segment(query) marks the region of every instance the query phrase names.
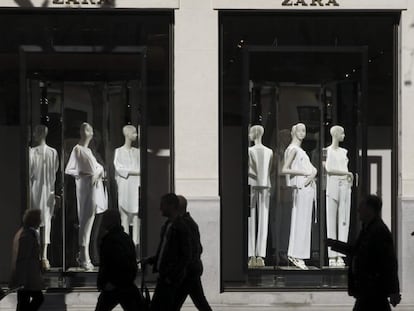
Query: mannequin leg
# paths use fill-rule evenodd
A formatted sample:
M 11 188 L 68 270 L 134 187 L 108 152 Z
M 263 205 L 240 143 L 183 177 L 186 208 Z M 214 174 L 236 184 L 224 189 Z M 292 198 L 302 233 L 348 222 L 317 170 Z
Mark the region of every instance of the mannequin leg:
M 258 195 L 256 190 L 252 188 L 251 195 L 250 216 L 248 219 L 248 257 L 252 257 L 256 255 L 256 215 L 257 195 Z
M 119 209 L 121 220 L 121 224 L 125 232 L 128 234 L 130 233 L 129 223 L 129 219 L 128 215 L 121 206 Z
M 91 265 L 91 261 L 89 251 L 90 238 L 93 225 L 95 216 L 94 212 L 93 214 L 87 217 L 84 214 L 84 219 L 80 219 L 79 235 L 80 257 L 79 256 L 80 263 L 83 267 L 87 268 L 89 267 L 86 266 Z
M 329 196 L 326 197 L 327 202 L 326 209 L 327 233 L 327 238 L 333 239 L 337 239 L 338 217 L 338 201 Z M 328 247 L 328 255 L 329 259 L 337 258 L 338 254 L 338 253 L 334 251 L 331 250 L 331 247 Z
M 140 220 L 138 217 L 138 215 L 133 215 L 132 218 L 132 225 L 133 229 L 132 234 L 132 238 L 135 245 L 136 246 L 140 244 Z M 139 255 L 138 253 L 137 255 Z
M 257 244 L 257 248 L 256 255 L 260 257 L 266 257 L 266 251 L 268 231 L 269 209 L 270 193 L 268 189 L 260 190 L 258 209 L 258 223 Z

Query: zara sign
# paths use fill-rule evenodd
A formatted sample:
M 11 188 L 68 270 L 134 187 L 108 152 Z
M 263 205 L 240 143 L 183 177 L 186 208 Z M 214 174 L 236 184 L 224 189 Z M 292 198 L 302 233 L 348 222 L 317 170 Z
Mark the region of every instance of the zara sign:
M 335 0 L 283 0 L 282 5 L 283 6 L 330 6 L 339 6 L 339 3 Z

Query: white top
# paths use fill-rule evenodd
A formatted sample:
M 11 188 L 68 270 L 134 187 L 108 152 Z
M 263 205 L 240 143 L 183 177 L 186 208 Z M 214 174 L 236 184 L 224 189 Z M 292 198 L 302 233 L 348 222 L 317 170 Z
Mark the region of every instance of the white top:
M 312 164 L 307 154 L 301 147 L 294 145 L 290 144 L 285 151 L 284 158 L 285 162 L 288 158 L 290 153 L 294 150 L 296 150 L 296 154 L 291 164 L 291 169 L 299 171 L 310 172 L 317 170 Z M 286 182 L 288 187 L 303 188 L 305 182 L 307 178 L 306 176 L 292 176 L 292 177 L 288 174 L 286 177 Z
M 48 215 L 52 215 L 55 203 L 54 194 L 55 196 L 55 186 L 56 176 L 59 166 L 58 154 L 56 150 L 46 145 L 42 145 L 29 149 L 29 156 L 30 181 L 31 189 L 31 207 L 41 209 L 42 211 L 42 225 L 44 225 L 45 208 L 50 208 Z
M 339 147 L 338 148 L 334 148 L 330 146 L 326 148 L 327 152 L 327 157 L 325 165 L 329 177 L 329 171 L 337 170 L 339 171 L 348 172 L 348 164 L 349 160 L 347 156 L 347 150 L 343 148 Z M 348 176 L 344 176 L 345 178 Z
M 273 151 L 269 148 L 261 144 L 258 144 L 248 148 L 249 158 L 249 169 L 248 176 L 249 174 L 248 184 L 253 187 L 262 187 L 271 188 L 270 175 L 272 167 L 273 155 Z
M 125 211 L 131 213 L 138 213 L 139 205 L 139 197 L 140 175 L 128 175 L 132 172 L 140 172 L 140 150 L 134 147 L 128 148 L 122 145 L 122 147 L 115 149 L 114 161 L 115 175 L 118 187 L 118 200 L 119 208 L 121 208 Z

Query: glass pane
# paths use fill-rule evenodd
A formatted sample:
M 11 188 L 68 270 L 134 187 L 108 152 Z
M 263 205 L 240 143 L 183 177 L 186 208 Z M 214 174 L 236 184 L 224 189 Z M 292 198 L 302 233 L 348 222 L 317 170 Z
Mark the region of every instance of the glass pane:
M 221 185 L 223 230 L 222 235 L 223 280 L 225 288 L 242 287 L 263 288 L 345 288 L 347 262 L 341 254 L 328 252 L 325 242 L 326 238 L 337 238 L 344 241 L 352 241 L 360 229 L 357 213 L 358 198 L 369 191 L 377 192 L 381 164 L 369 154 L 383 153 L 372 145 L 380 140 L 369 134 L 371 123 L 385 123 L 393 128 L 392 113 L 385 112 L 392 108 L 392 102 L 379 99 L 374 90 L 379 89 L 388 96 L 393 94 L 393 83 L 384 75 L 393 61 L 393 18 L 361 16 L 356 20 L 343 13 L 334 17 L 321 14 L 317 21 L 306 14 L 299 16 L 272 13 L 260 14 L 227 12 L 221 14 L 223 40 L 222 65 L 222 98 Z M 371 95 L 381 102 L 378 113 L 383 121 L 374 120 L 368 111 L 375 108 Z M 388 34 L 380 39 L 370 34 L 378 31 L 378 26 Z M 362 18 L 370 21 L 370 27 L 360 25 Z M 392 139 L 381 144 L 392 149 Z M 320 31 L 325 26 L 336 31 Z

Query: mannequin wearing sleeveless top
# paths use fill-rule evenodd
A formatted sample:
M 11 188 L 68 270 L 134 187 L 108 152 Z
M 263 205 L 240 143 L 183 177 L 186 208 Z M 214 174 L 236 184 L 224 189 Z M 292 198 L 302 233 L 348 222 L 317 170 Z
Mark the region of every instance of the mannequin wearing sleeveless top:
M 312 214 L 313 205 L 314 205 L 316 190 L 315 178 L 317 174 L 316 168 L 312 165 L 308 156 L 301 146 L 303 140 L 306 136 L 306 128 L 304 124 L 298 123 L 292 127 L 291 135 L 293 139 L 285 152 L 284 157 L 284 164 L 282 170 L 282 174 L 286 175 L 287 185 L 293 188 L 293 203 L 288 251 L 288 259 L 296 266 L 304 270 L 308 269 L 303 259 L 310 259 L 311 234 Z
M 249 135 L 249 139 L 254 142 L 254 146 L 250 147 L 248 151 L 249 155 L 249 177 L 248 181 L 251 191 L 250 214 L 248 221 L 248 254 L 249 258 L 248 267 L 258 266 L 262 267 L 265 265 L 264 258 L 266 255 L 266 250 L 268 231 L 269 209 L 270 190 L 271 186 L 270 179 L 273 157 L 273 151 L 262 144 L 262 137 L 264 133 L 264 128 L 258 124 L 250 128 Z
M 329 130 L 332 137 L 332 144 L 326 148 L 326 157 L 325 167 L 327 174 L 326 205 L 327 238 L 332 239 L 337 239 L 343 242 L 347 242 L 348 240 L 351 200 L 351 189 L 353 181 L 353 174 L 348 171 L 348 163 L 347 150 L 343 148 L 339 147 L 339 143 L 344 141 L 345 136 L 343 127 L 339 126 L 334 126 Z M 328 246 L 329 267 L 344 267 L 343 254 L 333 251 Z

